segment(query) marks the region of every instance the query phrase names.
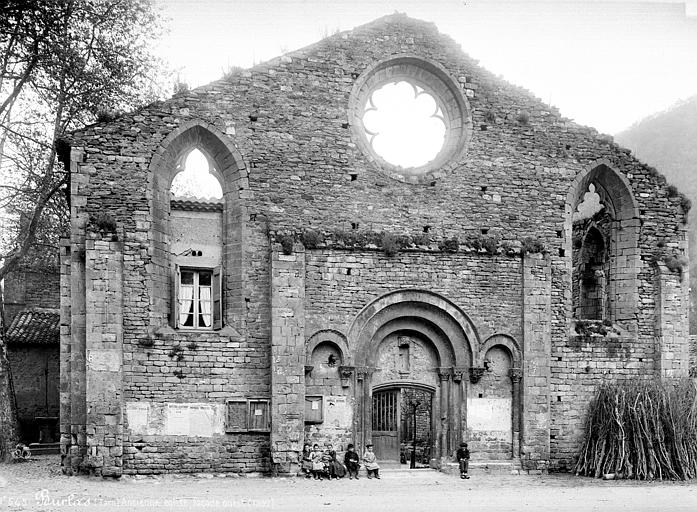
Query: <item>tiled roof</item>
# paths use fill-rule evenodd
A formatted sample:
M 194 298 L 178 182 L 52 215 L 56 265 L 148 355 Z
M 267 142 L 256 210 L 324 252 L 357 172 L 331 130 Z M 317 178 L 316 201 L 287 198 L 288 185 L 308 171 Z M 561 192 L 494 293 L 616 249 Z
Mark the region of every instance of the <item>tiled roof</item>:
M 223 207 L 223 200 L 214 198 L 200 198 L 176 196 L 170 199 L 170 205 L 172 209 L 195 211 L 222 211 Z
M 58 345 L 60 341 L 60 326 L 59 328 L 60 316 L 58 310 L 52 309 L 40 309 L 36 309 L 24 310 L 17 315 L 9 326 L 6 333 L 6 341 L 8 345 L 23 345 L 30 344 L 53 345 Z

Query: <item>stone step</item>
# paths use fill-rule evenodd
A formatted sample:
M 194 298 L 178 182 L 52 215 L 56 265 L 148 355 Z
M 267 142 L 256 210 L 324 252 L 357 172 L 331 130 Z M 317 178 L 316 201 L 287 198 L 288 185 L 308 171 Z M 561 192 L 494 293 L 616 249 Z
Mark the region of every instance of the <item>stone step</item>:
M 415 469 L 411 469 L 409 464 L 403 464 L 396 462 L 379 462 L 380 466 L 380 471 L 385 472 L 402 472 L 422 470 L 427 470 L 431 469 L 431 468 L 420 463 Z
M 57 443 L 31 443 L 29 446 L 32 456 L 37 455 L 60 454 L 60 443 L 56 442 Z
M 469 464 L 469 473 L 507 474 L 519 474 L 522 472 L 519 460 L 471 460 Z M 459 464 L 455 462 L 449 462 L 442 466 L 441 471 L 448 474 L 459 475 Z

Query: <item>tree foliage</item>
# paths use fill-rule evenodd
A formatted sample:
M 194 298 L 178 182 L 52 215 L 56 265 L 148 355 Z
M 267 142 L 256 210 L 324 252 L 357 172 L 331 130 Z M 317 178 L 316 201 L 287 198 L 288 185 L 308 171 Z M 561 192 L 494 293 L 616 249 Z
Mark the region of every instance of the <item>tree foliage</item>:
M 39 244 L 56 245 L 58 237 L 67 220 L 66 196 L 56 193 L 67 188 L 68 178 L 64 168 L 57 164 L 55 141 L 67 132 L 127 109 L 131 109 L 155 99 L 161 89 L 158 81 L 162 67 L 151 51 L 152 43 L 160 31 L 157 13 L 149 0 L 10 0 L 5 2 L 0 20 L 0 173 L 3 181 L 0 190 L 0 208 L 4 211 L 5 230 L 0 251 L 0 279 L 18 265 L 38 238 Z
M 59 238 L 67 226 L 69 174 L 57 161 L 57 141 L 67 132 L 153 100 L 159 94 L 162 66 L 151 51 L 152 42 L 160 33 L 157 13 L 149 0 L 2 0 L 0 6 L 0 280 L 32 255 L 46 262 L 45 253 L 55 257 Z M 16 416 L 12 406 L 11 374 L 0 336 L 0 457 L 5 456 L 17 437 Z

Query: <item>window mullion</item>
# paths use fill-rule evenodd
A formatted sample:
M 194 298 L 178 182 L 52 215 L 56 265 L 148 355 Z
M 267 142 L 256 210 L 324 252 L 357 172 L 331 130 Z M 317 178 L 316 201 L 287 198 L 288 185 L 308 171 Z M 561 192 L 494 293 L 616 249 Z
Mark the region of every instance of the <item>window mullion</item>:
M 194 275 L 194 324 L 195 328 L 199 328 L 199 318 L 200 302 L 199 279 L 199 272 L 195 270 Z

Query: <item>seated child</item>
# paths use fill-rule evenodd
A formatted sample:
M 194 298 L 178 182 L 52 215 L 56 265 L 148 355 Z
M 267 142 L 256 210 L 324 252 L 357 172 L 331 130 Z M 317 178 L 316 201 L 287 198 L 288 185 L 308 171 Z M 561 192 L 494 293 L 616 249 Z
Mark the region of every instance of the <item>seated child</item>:
M 461 479 L 469 479 L 468 472 L 468 466 L 470 457 L 470 453 L 466 442 L 462 442 L 456 454 L 456 458 L 459 464 L 460 474 Z
M 355 452 L 353 444 L 349 444 L 344 458 L 344 465 L 346 466 L 350 480 L 354 477 L 357 479 L 359 478 L 358 474 L 359 468 L 359 455 Z
M 338 479 L 344 477 L 346 471 L 343 465 L 337 459 L 336 451 L 333 449 L 332 445 L 327 445 L 327 450 L 326 452 L 329 456 L 329 472 L 330 478 L 334 478 Z
M 327 478 L 331 480 L 334 476 L 333 471 L 332 459 L 333 461 L 332 453 L 336 454 L 332 449 L 332 445 L 326 445 L 325 444 L 326 448 L 322 454 L 321 460 L 324 465 L 324 473 Z
M 301 471 L 306 474 L 306 478 L 310 478 L 312 475 L 312 452 L 309 443 L 305 443 L 303 449 L 301 463 Z
M 363 461 L 366 467 L 368 475 L 368 479 L 371 479 L 373 474 L 377 479 L 380 479 L 379 472 L 379 467 L 375 453 L 373 451 L 373 444 L 367 444 L 365 452 L 363 456 Z
M 322 480 L 323 476 L 325 472 L 325 465 L 322 459 L 323 459 L 324 453 L 319 448 L 318 444 L 314 444 L 312 453 L 311 457 L 312 463 L 312 472 L 314 479 L 318 480 Z

